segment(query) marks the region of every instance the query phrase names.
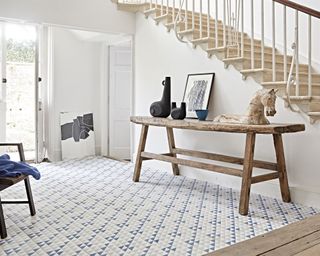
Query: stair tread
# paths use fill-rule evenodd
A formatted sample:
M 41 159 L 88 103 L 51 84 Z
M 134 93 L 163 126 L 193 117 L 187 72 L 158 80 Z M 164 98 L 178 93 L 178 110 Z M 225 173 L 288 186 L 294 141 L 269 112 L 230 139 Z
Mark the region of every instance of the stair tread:
M 315 101 L 319 102 L 320 100 L 320 96 L 290 96 L 290 99 L 296 101 Z M 285 99 L 288 97 L 286 96 L 281 97 Z
M 178 31 L 178 34 L 182 34 L 193 33 L 193 29 L 188 29 L 186 30 Z
M 143 12 L 145 15 L 148 15 L 156 12 L 156 9 L 154 8 L 150 9 L 148 9 Z
M 164 14 L 162 15 L 161 15 L 154 17 L 155 20 L 160 19 L 161 19 L 165 18 L 169 16 L 169 14 Z
M 273 82 L 263 82 L 260 84 L 265 85 L 282 85 L 286 86 L 287 85 L 287 81 L 277 81 Z M 309 84 L 306 82 L 299 82 L 301 83 L 299 84 L 304 86 Z M 312 86 L 320 86 L 320 83 L 312 83 Z
M 249 57 L 233 57 L 229 58 L 226 58 L 222 60 L 225 62 L 241 61 L 245 60 L 246 61 L 251 61 L 251 58 Z M 309 66 L 307 64 L 299 63 L 299 66 L 301 67 L 305 67 Z M 276 64 L 284 64 L 283 60 L 279 61 L 278 59 L 276 62 Z M 262 60 L 261 57 L 256 57 L 255 59 L 256 61 L 260 61 Z M 272 60 L 265 59 L 265 62 L 272 63 Z M 287 62 L 287 65 L 289 66 L 292 64 L 289 62 Z M 280 54 L 279 54 L 280 56 L 282 55 Z
M 245 69 L 240 71 L 241 73 L 245 73 L 262 72 L 273 72 L 273 70 L 271 69 L 266 68 L 262 69 L 260 68 L 256 68 L 258 69 Z M 300 75 L 308 75 L 308 72 L 299 72 Z M 320 78 L 320 74 L 316 73 L 311 73 L 312 76 L 319 76 Z M 283 72 L 283 70 L 281 70 L 277 69 L 276 72 Z M 288 69 L 288 73 L 290 72 Z
M 219 47 L 209 48 L 206 50 L 207 52 L 210 51 L 222 50 L 226 50 L 226 47 L 222 46 Z

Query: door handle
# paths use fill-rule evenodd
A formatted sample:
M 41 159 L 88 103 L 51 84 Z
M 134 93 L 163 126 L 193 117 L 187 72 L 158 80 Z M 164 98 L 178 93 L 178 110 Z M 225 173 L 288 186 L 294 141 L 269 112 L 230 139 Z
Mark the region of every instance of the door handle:
M 39 101 L 38 104 L 38 111 L 42 111 L 43 107 L 42 101 Z
M 5 83 L 3 84 L 7 83 L 7 79 L 6 78 L 2 78 L 2 83 Z

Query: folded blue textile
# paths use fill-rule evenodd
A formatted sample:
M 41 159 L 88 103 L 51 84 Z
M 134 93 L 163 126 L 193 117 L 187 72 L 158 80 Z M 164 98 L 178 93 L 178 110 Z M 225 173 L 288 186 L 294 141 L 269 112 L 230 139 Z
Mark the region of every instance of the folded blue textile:
M 33 167 L 26 163 L 22 162 L 18 162 L 12 161 L 10 160 L 10 156 L 6 154 L 0 156 L 0 176 L 5 177 L 17 177 L 21 175 L 29 175 L 33 176 L 36 180 L 39 180 L 41 176 L 39 170 L 38 172 L 37 168 Z

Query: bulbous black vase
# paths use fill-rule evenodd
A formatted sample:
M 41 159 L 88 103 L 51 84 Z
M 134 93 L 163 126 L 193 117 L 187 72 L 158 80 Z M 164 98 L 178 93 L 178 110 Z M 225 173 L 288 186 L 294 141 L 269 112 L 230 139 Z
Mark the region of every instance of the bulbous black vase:
M 174 119 L 179 120 L 183 120 L 186 116 L 186 103 L 184 102 L 181 103 L 181 107 L 179 108 L 177 108 L 176 102 L 173 102 L 172 105 L 171 117 Z
M 163 93 L 161 101 L 158 101 L 151 104 L 150 109 L 150 114 L 154 117 L 163 117 L 165 118 L 169 116 L 171 111 L 171 79 L 170 77 L 166 77 L 164 81 L 162 83 L 164 87 Z

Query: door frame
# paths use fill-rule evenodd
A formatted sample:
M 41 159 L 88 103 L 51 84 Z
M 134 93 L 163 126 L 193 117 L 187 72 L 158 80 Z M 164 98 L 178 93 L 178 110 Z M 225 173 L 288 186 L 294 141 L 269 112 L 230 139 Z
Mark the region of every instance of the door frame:
M 4 141 L 6 140 L 6 82 L 3 81 L 3 79 L 7 77 L 6 70 L 6 58 L 7 46 L 6 48 L 7 43 L 5 37 L 5 22 L 1 20 L 0 21 L 0 31 L 1 35 L 0 40 L 1 40 L 0 44 L 1 50 L 0 48 L 1 56 L 0 61 L 1 75 L 0 79 L 2 80 L 0 82 L 1 86 L 1 91 L 0 100 L 1 108 L 5 108 L 3 110 L 4 113 L 0 113 L 0 115 L 4 115 L 3 116 L 4 123 L 0 123 L 0 127 L 2 135 L 1 134 L 0 141 L 2 136 Z

